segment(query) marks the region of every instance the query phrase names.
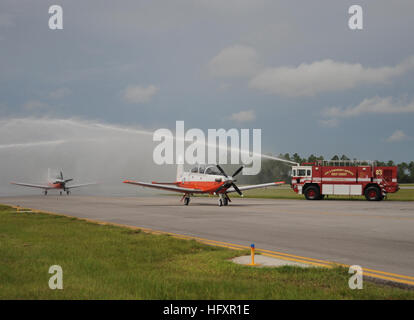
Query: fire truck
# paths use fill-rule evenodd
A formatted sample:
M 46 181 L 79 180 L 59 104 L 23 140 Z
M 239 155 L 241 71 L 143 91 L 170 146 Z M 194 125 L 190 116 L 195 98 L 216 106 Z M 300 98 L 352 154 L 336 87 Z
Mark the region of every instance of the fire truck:
M 379 201 L 384 199 L 388 193 L 393 193 L 399 190 L 397 179 L 397 174 L 398 170 L 396 166 L 377 166 L 375 161 L 365 161 L 355 160 L 345 161 L 341 160 L 335 161 L 330 161 L 320 160 L 320 161 L 293 166 L 291 174 L 292 178 L 291 182 L 291 186 L 294 191 L 299 194 L 303 194 L 307 200 L 320 200 L 329 195 L 364 195 L 367 200 L 372 201 Z

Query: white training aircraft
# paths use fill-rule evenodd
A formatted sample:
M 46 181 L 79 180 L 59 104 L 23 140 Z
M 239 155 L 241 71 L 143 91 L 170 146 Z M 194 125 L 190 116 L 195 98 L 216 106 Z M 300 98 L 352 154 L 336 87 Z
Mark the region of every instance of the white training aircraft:
M 70 193 L 70 189 L 97 184 L 95 183 L 88 183 L 68 186 L 67 183 L 73 180 L 72 178 L 68 179 L 64 179 L 62 171 L 59 172 L 61 173 L 51 180 L 50 176 L 50 170 L 48 173 L 48 183 L 44 185 L 15 182 L 10 182 L 10 183 L 15 185 L 28 187 L 39 188 L 44 190 L 44 195 L 47 195 L 48 191 L 48 190 L 53 189 L 61 190 L 59 195 L 62 195 L 62 192 L 66 192 L 68 196 Z
M 242 166 L 234 172 L 232 176 L 228 176 L 222 168 L 218 165 L 212 165 L 205 167 L 201 166 L 193 168 L 190 172 L 184 172 L 183 165 L 178 165 L 177 170 L 177 178 L 176 182 L 168 182 L 164 183 L 160 182 L 154 182 L 150 183 L 127 180 L 123 181 L 124 183 L 146 187 L 160 189 L 174 192 L 183 193 L 182 201 L 184 201 L 184 205 L 188 205 L 190 201 L 190 197 L 195 194 L 205 194 L 218 195 L 219 198 L 218 203 L 219 206 L 227 206 L 231 201 L 227 193 L 237 192 L 241 196 L 243 196 L 242 191 L 253 189 L 280 185 L 285 183 L 284 181 L 237 187 L 235 177 L 237 175 L 242 171 L 243 167 Z

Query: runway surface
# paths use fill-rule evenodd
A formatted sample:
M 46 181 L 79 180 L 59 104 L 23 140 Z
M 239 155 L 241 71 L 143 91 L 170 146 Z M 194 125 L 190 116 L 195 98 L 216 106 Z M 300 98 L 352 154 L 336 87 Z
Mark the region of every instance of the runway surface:
M 183 206 L 177 197 L 166 196 L 154 197 L 102 197 L 80 196 L 50 196 L 0 197 L 0 203 L 20 206 L 66 214 L 73 216 L 153 229 L 244 245 L 255 243 L 256 247 L 291 254 L 369 268 L 414 277 L 414 202 L 405 202 L 327 201 L 248 199 L 236 199 L 227 207 L 217 207 L 217 198 L 193 198 L 189 206 Z

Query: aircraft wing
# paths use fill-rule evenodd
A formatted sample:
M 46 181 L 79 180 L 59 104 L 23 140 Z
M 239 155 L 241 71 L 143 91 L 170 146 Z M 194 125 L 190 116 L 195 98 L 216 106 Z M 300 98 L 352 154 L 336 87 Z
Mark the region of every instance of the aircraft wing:
M 203 193 L 204 191 L 197 189 L 185 188 L 170 184 L 149 183 L 136 181 L 125 180 L 123 183 L 131 184 L 151 188 L 159 189 L 176 192 L 185 193 Z
M 241 191 L 253 189 L 262 188 L 271 186 L 275 186 L 283 184 L 285 184 L 284 180 L 279 182 L 276 182 L 261 184 L 245 186 L 238 187 Z M 227 193 L 236 192 L 236 190 L 232 187 L 226 190 Z
M 12 184 L 21 186 L 30 187 L 39 188 L 49 190 L 47 189 L 52 189 L 52 187 L 47 185 L 41 185 L 25 183 L 13 182 L 9 182 Z
M 64 187 L 67 189 L 69 189 L 81 187 L 91 185 L 95 185 L 98 183 L 84 183 L 86 184 L 82 184 L 67 186 Z

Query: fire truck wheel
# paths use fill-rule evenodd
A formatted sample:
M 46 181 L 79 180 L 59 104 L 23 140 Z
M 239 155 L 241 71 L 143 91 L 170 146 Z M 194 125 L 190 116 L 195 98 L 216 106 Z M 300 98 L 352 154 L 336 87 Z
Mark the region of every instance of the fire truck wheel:
M 373 187 L 368 187 L 365 191 L 365 196 L 368 201 L 377 201 L 382 200 L 382 197 L 379 188 L 372 186 Z
M 314 186 L 309 186 L 309 187 L 305 189 L 305 198 L 308 200 L 316 200 L 320 199 L 320 193 L 318 188 Z

